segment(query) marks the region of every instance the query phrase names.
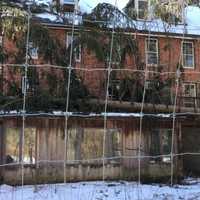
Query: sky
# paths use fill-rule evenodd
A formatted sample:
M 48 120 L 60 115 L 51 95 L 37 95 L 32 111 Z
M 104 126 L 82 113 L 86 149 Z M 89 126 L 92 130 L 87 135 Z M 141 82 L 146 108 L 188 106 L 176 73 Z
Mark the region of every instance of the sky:
M 98 3 L 102 3 L 104 2 L 109 3 L 115 5 L 115 1 L 117 1 L 117 8 L 118 6 L 120 10 L 121 9 L 124 8 L 127 3 L 130 0 L 80 0 L 79 4 L 82 11 L 83 10 L 87 12 L 90 12 Z

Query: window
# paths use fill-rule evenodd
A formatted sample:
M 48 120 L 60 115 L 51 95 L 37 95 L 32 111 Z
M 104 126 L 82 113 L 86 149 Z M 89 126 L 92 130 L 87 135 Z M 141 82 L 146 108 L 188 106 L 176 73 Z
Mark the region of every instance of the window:
M 182 63 L 184 68 L 194 68 L 194 51 L 193 42 L 183 42 L 182 45 Z
M 9 128 L 7 129 L 6 130 L 6 144 L 5 157 L 5 161 L 7 164 L 10 163 L 15 163 L 20 161 L 19 154 L 20 140 L 19 129 L 13 128 Z
M 183 101 L 184 100 L 183 102 L 185 107 L 194 107 L 196 104 L 196 84 L 192 83 L 184 83 L 183 86 L 183 99 L 184 97 Z
M 81 45 L 78 45 L 74 50 L 74 57 L 76 62 L 81 62 Z M 69 48 L 72 43 L 72 34 L 70 33 L 68 33 L 67 36 L 66 44 L 66 48 Z M 74 39 L 78 38 L 77 37 L 77 35 L 74 35 Z
M 0 47 L 4 46 L 3 45 L 3 36 L 0 35 Z
M 103 141 L 104 129 L 98 128 L 76 128 L 70 130 L 68 136 L 69 134 L 68 143 L 68 153 L 67 157 L 69 161 L 72 160 L 82 160 L 82 162 L 93 163 L 101 163 L 101 159 L 103 155 Z M 121 135 L 119 130 L 117 129 L 108 129 L 106 134 L 105 151 L 105 157 L 116 157 L 121 155 Z M 116 159 L 112 159 L 112 162 L 117 160 Z
M 34 128 L 25 128 L 24 145 L 24 163 L 27 164 L 34 164 L 36 159 L 35 157 L 36 153 L 36 129 Z
M 158 40 L 156 39 L 146 39 L 146 64 L 151 65 L 157 65 L 158 63 Z
M 22 142 L 20 134 L 21 134 L 21 129 L 17 128 L 7 128 L 6 131 L 6 138 L 5 161 L 7 163 L 16 163 L 22 160 Z M 26 128 L 25 130 L 24 141 L 23 160 L 25 164 L 31 164 L 35 163 L 35 150 L 36 134 L 36 130 L 33 128 Z
M 38 50 L 39 48 L 34 46 L 33 42 L 29 42 L 29 55 L 31 58 L 32 59 L 37 60 L 38 58 Z
M 148 0 L 137 0 L 135 6 L 136 6 L 137 16 L 138 19 L 143 19 L 147 18 L 148 10 Z
M 112 100 L 119 100 L 120 94 L 120 80 L 111 80 L 111 81 L 108 92 L 109 92 L 109 98 Z
M 1 62 L 2 64 L 4 59 L 3 46 L 3 36 L 0 35 L 0 76 L 1 76 L 3 72 L 3 68 L 1 64 Z
M 170 158 L 169 154 L 171 153 L 171 142 L 172 130 L 170 129 L 153 129 L 151 133 L 150 151 L 151 156 L 160 156 L 157 158 L 153 158 L 152 157 L 151 162 L 157 162 L 155 161 L 164 162 L 170 162 Z M 163 155 L 161 158 L 160 155 Z
M 153 90 L 155 86 L 155 83 L 151 80 L 146 80 L 146 86 L 145 84 L 146 90 Z
M 112 65 L 118 66 L 120 64 L 121 60 L 121 55 L 122 57 L 121 52 L 121 47 L 119 43 L 115 43 L 113 47 L 111 62 Z M 109 65 L 110 59 L 110 51 L 107 51 L 106 54 L 106 60 Z
M 28 79 L 25 78 L 25 76 L 22 76 L 21 83 L 21 87 L 22 91 L 21 89 L 23 95 L 24 93 L 25 95 L 25 91 L 26 93 L 29 88 L 29 83 Z

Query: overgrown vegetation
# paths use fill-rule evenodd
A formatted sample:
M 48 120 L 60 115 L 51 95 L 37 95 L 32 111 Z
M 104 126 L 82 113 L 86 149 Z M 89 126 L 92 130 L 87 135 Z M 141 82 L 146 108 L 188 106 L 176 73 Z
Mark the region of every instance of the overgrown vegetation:
M 48 68 L 44 66 L 41 74 L 40 70 L 33 67 L 28 67 L 27 100 L 26 110 L 31 112 L 34 111 L 40 111 L 65 110 L 66 98 L 66 89 L 68 78 L 68 70 L 65 68 L 58 70 L 58 72 L 52 71 Z M 13 63 L 21 64 L 25 63 L 27 28 L 27 11 L 23 9 L 14 7 L 6 1 L 2 3 L 1 12 L 3 17 L 1 18 L 0 29 L 4 34 L 4 38 L 7 38 L 13 42 L 17 49 L 17 51 L 15 51 L 6 58 L 5 50 L 6 48 L 2 47 L 0 53 L 1 62 L 9 63 L 10 61 Z M 49 31 L 50 30 L 38 22 L 31 19 L 30 24 L 30 36 L 29 41 L 33 47 L 37 47 L 39 56 L 47 63 L 54 65 L 56 65 L 68 67 L 69 63 L 69 52 L 70 46 L 68 49 Z M 25 73 L 24 68 L 15 66 L 17 67 L 7 67 L 10 74 L 14 74 L 18 76 L 18 78 L 4 79 L 2 84 L 7 87 L 7 92 L 2 95 L 0 99 L 0 109 L 5 110 L 22 110 L 22 104 L 23 90 L 22 85 L 24 73 Z M 88 93 L 82 82 L 78 78 L 76 74 L 72 71 L 70 90 L 70 110 L 77 111 L 82 107 L 88 107 L 87 100 Z M 29 64 L 34 64 L 34 61 L 31 57 L 31 49 L 29 46 Z
M 145 65 L 142 61 L 136 37 L 129 33 L 129 27 L 133 32 L 134 26 L 131 19 L 133 17 L 126 9 L 130 8 L 134 5 L 134 1 L 130 1 L 127 5 L 125 11 L 127 11 L 127 15 L 123 13 L 113 6 L 105 3 L 98 5 L 91 14 L 83 14 L 83 23 L 75 37 L 73 44 L 74 51 L 79 47 L 95 54 L 96 58 L 107 68 L 109 63 L 112 32 L 113 25 L 115 29 L 112 56 L 112 68 L 124 68 L 127 64 L 127 59 L 136 66 L 136 70 L 143 70 Z M 47 65 L 45 70 L 32 67 L 28 67 L 28 77 L 27 110 L 31 112 L 40 111 L 65 110 L 66 96 L 66 89 L 68 77 L 68 70 L 65 68 L 57 70 L 50 69 Z M 15 63 L 22 64 L 25 62 L 27 27 L 27 13 L 26 9 L 17 8 L 5 3 L 3 5 L 9 15 L 4 15 L 0 22 L 0 28 L 4 33 L 6 37 L 13 41 L 17 48 L 13 55 L 9 54 L 9 59 L 4 48 L 0 48 L 0 62 L 9 62 L 10 56 Z M 68 67 L 71 44 L 66 48 L 58 38 L 58 37 L 51 33 L 50 30 L 39 22 L 31 19 L 30 40 L 32 47 L 37 47 L 39 56 L 46 63 Z M 112 71 L 111 76 L 111 83 L 116 80 L 121 80 L 117 88 L 108 88 L 113 91 L 116 97 L 114 100 L 136 102 L 141 102 L 144 88 L 144 73 L 127 73 Z M 88 102 L 90 95 L 79 76 L 73 71 L 71 79 L 70 94 L 70 111 L 98 111 L 100 109 L 91 107 Z M 170 93 L 172 78 L 163 81 L 158 75 L 152 78 L 151 86 L 147 91 L 145 102 L 156 104 L 163 102 L 167 105 L 171 104 Z M 1 105 L 0 109 L 9 110 L 20 110 L 22 107 L 22 100 L 23 94 L 21 80 L 14 81 L 15 80 L 3 80 L 8 88 L 7 93 L 1 96 Z M 9 69 L 11 74 L 17 74 L 22 78 L 24 75 L 24 68 L 17 67 Z M 163 16 L 163 9 L 157 10 L 156 15 L 165 18 L 168 11 L 166 8 Z M 29 64 L 35 64 L 29 50 Z M 75 53 L 73 53 L 73 61 L 72 65 L 75 66 Z M 154 0 L 155 8 L 158 2 Z M 122 27 L 124 21 L 127 27 Z M 55 11 L 60 13 L 60 8 Z M 107 84 L 105 80 L 103 87 Z M 1 12 L 6 12 L 2 8 Z M 41 12 L 42 7 L 38 8 Z M 134 32 L 137 33 L 136 27 Z M 114 23 L 115 21 L 120 23 Z
M 182 13 L 183 15 L 182 9 L 187 5 L 199 5 L 199 1 L 193 0 L 178 1 L 176 0 L 165 1 L 155 0 L 149 0 L 151 1 L 147 1 L 148 7 L 147 5 L 146 10 L 144 13 L 144 17 L 146 20 L 150 20 L 155 18 L 159 18 L 170 25 L 171 24 L 177 25 L 179 23 L 183 23 L 182 20 Z M 138 16 L 136 15 L 138 14 L 136 8 L 135 0 L 129 0 L 129 1 L 124 9 L 125 13 L 132 19 L 136 20 Z

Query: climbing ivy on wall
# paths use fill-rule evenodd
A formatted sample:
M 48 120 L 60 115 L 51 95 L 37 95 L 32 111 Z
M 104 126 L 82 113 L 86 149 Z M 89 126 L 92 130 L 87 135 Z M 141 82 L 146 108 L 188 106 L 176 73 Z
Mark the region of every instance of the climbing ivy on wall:
M 31 112 L 36 111 L 40 111 L 65 110 L 66 98 L 66 89 L 68 73 L 66 69 L 59 70 L 59 75 L 52 73 L 48 68 L 43 70 L 46 86 L 43 85 L 37 69 L 33 67 L 28 67 L 28 79 L 27 98 L 27 103 L 26 110 Z M 4 37 L 12 41 L 17 48 L 17 51 L 8 57 L 12 59 L 12 63 L 23 64 L 25 61 L 26 44 L 27 26 L 27 11 L 20 8 L 14 7 L 5 1 L 2 5 L 1 9 L 1 13 L 9 13 L 2 18 L 1 17 L 0 25 L 0 29 L 4 33 Z M 46 63 L 68 67 L 69 61 L 69 49 L 66 49 L 64 45 L 51 33 L 49 29 L 31 18 L 30 25 L 30 41 L 34 47 L 38 48 L 39 57 Z M 0 109 L 5 110 L 22 110 L 22 101 L 23 97 L 21 81 L 8 80 L 4 80 L 4 84 L 6 84 L 9 91 L 0 98 Z M 88 106 L 85 100 L 88 95 L 88 93 L 82 82 L 81 83 L 76 74 L 72 73 L 71 79 L 70 96 L 70 110 L 75 111 L 82 109 L 81 105 L 85 110 L 84 105 Z M 13 68 L 8 70 L 13 74 L 17 74 L 22 78 L 24 74 L 24 68 L 18 67 Z M 0 58 L 2 62 L 6 62 L 3 47 L 0 51 Z M 30 51 L 29 53 L 29 64 L 34 64 L 34 62 L 31 58 Z M 59 92 L 55 91 L 59 88 Z

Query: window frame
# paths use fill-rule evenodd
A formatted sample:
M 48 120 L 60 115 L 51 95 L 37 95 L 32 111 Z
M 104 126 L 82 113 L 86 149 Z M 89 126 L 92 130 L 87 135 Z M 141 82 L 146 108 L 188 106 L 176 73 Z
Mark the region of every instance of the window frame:
M 119 43 L 118 43 L 116 48 L 117 50 L 116 49 L 117 55 L 119 58 L 119 60 L 115 60 L 117 59 L 114 60 L 114 52 L 112 54 L 111 63 L 110 64 L 115 66 L 119 66 L 119 65 L 121 61 L 121 47 Z M 110 61 L 110 52 L 108 52 L 106 57 L 106 61 L 108 65 Z
M 0 47 L 3 47 L 3 35 L 0 35 Z
M 156 38 L 146 38 L 145 41 L 145 53 L 146 61 L 146 65 L 151 66 L 158 66 L 159 60 L 159 50 L 158 39 Z M 148 50 L 149 45 L 148 44 L 149 40 L 150 41 L 152 40 L 156 41 L 156 52 L 152 52 Z M 158 62 L 154 63 L 148 63 L 149 57 L 149 53 L 155 53 L 156 55 L 156 61 Z
M 196 98 L 194 100 L 194 104 L 196 107 L 197 103 L 197 98 L 196 100 L 197 96 L 197 84 L 193 82 L 185 82 L 185 84 L 184 82 L 182 86 L 183 90 L 183 96 L 184 100 L 183 98 L 184 102 L 183 100 L 184 107 L 187 103 L 188 105 L 188 102 L 185 102 L 185 98 L 190 97 L 188 98 L 192 97 L 190 98 Z M 185 86 L 188 85 L 192 86 L 190 85 L 194 86 L 194 92 L 195 92 L 194 96 L 189 96 L 185 95 Z M 188 107 L 190 106 L 185 106 Z
M 117 89 L 118 93 L 120 91 L 120 87 L 121 81 L 120 79 L 113 79 L 115 80 L 111 80 L 110 85 L 108 92 L 109 93 L 108 96 L 109 94 L 109 99 L 112 100 L 118 100 L 119 99 L 119 95 L 115 96 L 114 93 Z
M 80 63 L 82 59 L 82 48 L 81 50 L 82 47 L 80 43 L 78 49 L 79 49 L 78 56 L 77 58 L 77 51 L 76 53 L 77 47 L 73 50 L 74 58 L 77 63 Z M 72 33 L 71 32 L 67 32 L 66 37 L 66 49 L 67 49 L 70 43 L 69 42 L 69 37 L 72 37 Z M 75 34 L 74 37 L 75 37 L 79 34 Z
M 3 162 L 9 166 L 9 165 L 13 166 L 16 165 L 16 166 L 20 164 L 22 162 L 22 150 L 23 152 L 22 145 L 22 131 L 20 127 L 10 127 L 10 126 L 6 128 L 4 139 L 5 143 L 4 148 Z M 7 137 L 8 131 L 9 129 L 14 130 L 16 131 L 18 140 L 18 146 L 16 150 L 18 155 L 17 161 L 7 163 L 6 161 L 8 144 L 7 141 Z M 36 159 L 31 163 L 31 162 L 29 163 L 23 160 L 24 165 L 27 166 L 35 166 L 37 163 L 37 132 L 35 127 L 26 127 L 25 131 L 25 135 L 26 137 L 26 133 L 27 129 L 35 129 L 35 133 L 34 138 L 35 136 L 35 142 L 33 146 L 34 146 L 34 152 L 35 152 L 33 157 L 31 157 Z M 23 154 L 23 156 L 25 155 L 25 151 Z M 24 152 L 25 150 L 25 145 L 24 147 Z M 23 159 L 25 159 L 25 157 L 23 157 Z M 26 145 L 26 143 L 23 144 Z M 25 136 L 24 139 L 25 141 Z
M 196 83 L 190 82 L 187 82 L 183 83 L 183 90 L 185 95 L 185 86 L 187 85 L 194 86 L 195 94 L 194 98 L 195 97 L 197 96 L 197 92 Z
M 81 134 L 82 140 L 80 137 L 79 139 L 79 143 L 78 144 L 74 142 L 77 135 L 77 127 L 73 127 L 69 129 L 68 148 L 68 163 L 73 164 L 79 164 L 98 165 L 102 165 L 102 161 L 98 158 L 102 156 L 102 144 L 103 142 L 102 137 L 104 130 L 100 127 L 81 127 L 82 131 L 82 136 Z M 111 158 L 106 161 L 108 163 L 119 164 L 119 158 L 122 154 L 122 130 L 119 128 L 109 128 L 106 133 L 106 138 L 111 138 L 112 142 L 110 143 L 105 144 L 105 154 L 109 154 L 105 157 Z M 77 150 L 80 150 L 80 158 L 76 158 L 75 155 Z M 90 151 L 88 153 L 87 151 L 89 148 L 86 147 L 90 146 Z M 96 142 L 88 143 L 88 142 L 90 141 L 94 141 Z M 98 138 L 102 138 L 100 140 L 96 139 Z M 90 144 L 92 144 L 92 149 L 90 145 Z M 114 136 L 116 140 L 114 140 Z
M 146 80 L 146 85 L 145 86 L 146 90 L 151 90 L 153 87 L 152 88 L 153 84 L 152 86 L 153 82 L 153 80 L 148 80 L 150 79 Z
M 181 45 L 181 49 L 182 63 L 183 68 L 188 69 L 195 69 L 195 57 L 194 53 L 195 53 L 194 49 L 194 45 L 193 41 L 182 41 Z M 184 54 L 183 49 L 183 45 L 186 44 L 192 44 L 192 54 L 188 54 Z M 190 55 L 191 56 L 192 55 L 192 66 L 190 66 L 184 65 L 184 56 L 187 56 L 185 55 Z
M 139 9 L 139 2 L 146 2 L 147 4 L 147 13 L 149 11 L 150 3 L 150 1 L 146 0 L 136 0 L 135 3 L 135 7 L 137 16 L 137 20 L 143 20 L 148 19 L 148 16 L 143 15 L 145 16 L 142 18 L 141 18 L 139 14 L 142 9 Z M 145 14 L 145 10 L 144 13 Z
M 3 51 L 3 44 L 4 46 L 3 42 L 3 38 L 4 40 L 3 35 L 0 35 L 0 47 Z M 2 76 L 3 72 L 3 66 L 1 62 L 0 64 L 0 76 Z M 0 82 L 0 84 L 1 84 L 1 83 Z
M 164 153 L 164 149 L 163 136 L 162 139 L 160 134 L 163 134 L 162 131 L 165 131 L 165 135 L 168 132 L 169 135 L 167 135 L 171 137 L 167 139 L 170 139 L 171 141 L 167 141 L 169 142 L 169 148 L 170 146 L 171 148 L 172 137 L 172 129 L 168 128 L 164 128 L 164 127 L 162 128 L 155 128 L 151 130 L 151 134 L 150 138 L 151 136 L 150 151 L 150 155 L 152 156 L 150 160 L 151 163 L 163 163 L 170 164 L 171 162 L 171 157 L 169 156 L 170 152 L 167 154 L 168 153 Z M 153 144 L 152 141 L 153 136 L 155 133 L 152 132 L 158 132 L 157 135 L 158 134 L 157 136 L 159 140 L 159 154 L 158 152 L 159 155 L 154 154 L 156 155 L 154 155 L 151 151 L 153 150 L 151 149 Z M 158 158 L 155 156 L 159 156 Z M 167 158 L 166 160 L 164 159 Z
M 39 47 L 35 47 L 33 43 L 34 42 L 29 42 L 29 46 L 28 44 L 29 50 L 28 48 L 30 58 L 34 60 L 38 60 L 39 56 L 38 50 L 39 52 Z

